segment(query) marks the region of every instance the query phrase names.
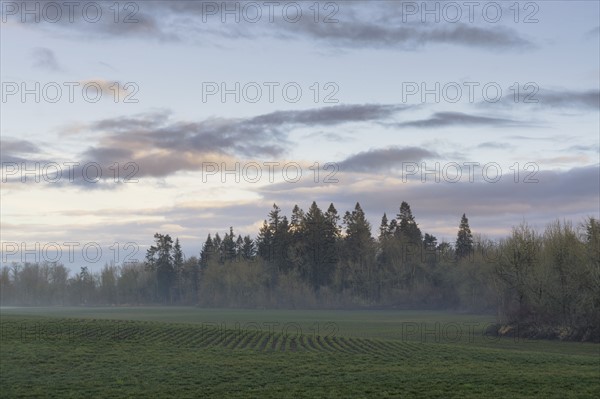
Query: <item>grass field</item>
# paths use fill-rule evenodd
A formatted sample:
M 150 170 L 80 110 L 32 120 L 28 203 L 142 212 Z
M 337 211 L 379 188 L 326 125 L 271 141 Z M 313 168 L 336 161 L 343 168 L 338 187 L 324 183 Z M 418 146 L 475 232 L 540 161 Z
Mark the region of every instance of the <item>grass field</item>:
M 481 333 L 493 321 L 493 317 L 431 312 L 401 311 L 321 311 L 237 310 L 155 307 L 135 308 L 2 308 L 1 315 L 0 379 L 2 397 L 348 397 L 600 397 L 600 346 L 589 344 L 488 337 Z

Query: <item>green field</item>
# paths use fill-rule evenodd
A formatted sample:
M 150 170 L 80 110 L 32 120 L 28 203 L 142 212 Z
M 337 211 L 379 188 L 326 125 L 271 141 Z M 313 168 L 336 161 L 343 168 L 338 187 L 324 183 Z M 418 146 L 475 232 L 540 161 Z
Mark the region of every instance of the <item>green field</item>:
M 3 308 L 1 312 L 2 331 L 0 353 L 1 397 L 10 397 L 377 397 L 600 397 L 600 345 L 527 340 L 512 337 L 498 338 L 483 335 L 483 330 L 493 322 L 493 317 L 433 312 L 400 311 L 307 311 L 202 309 L 177 307 L 103 308 Z

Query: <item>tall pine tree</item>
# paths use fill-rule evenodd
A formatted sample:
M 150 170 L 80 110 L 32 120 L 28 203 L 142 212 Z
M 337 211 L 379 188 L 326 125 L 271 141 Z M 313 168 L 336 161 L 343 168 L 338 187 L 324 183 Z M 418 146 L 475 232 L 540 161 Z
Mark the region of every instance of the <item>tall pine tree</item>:
M 414 218 L 410 207 L 408 203 L 403 201 L 400 207 L 400 212 L 397 216 L 398 220 L 398 224 L 396 230 L 396 236 L 404 241 L 404 242 L 414 244 L 421 244 L 422 240 L 422 234 Z
M 302 274 L 313 286 L 316 289 L 322 286 L 329 285 L 335 268 L 335 263 L 331 256 L 332 244 L 328 237 L 327 229 L 328 225 L 324 214 L 314 201 L 304 216 L 304 249 L 302 252 L 303 259 L 302 263 L 303 267 Z
M 168 234 L 164 235 L 157 233 L 154 236 L 155 244 L 148 249 L 146 255 L 146 267 L 156 273 L 157 287 L 157 297 L 166 304 L 171 301 L 171 288 L 175 280 L 175 270 L 173 262 L 173 243 L 172 239 Z
M 366 217 L 359 203 L 357 202 L 354 209 L 351 213 L 347 211 L 344 217 L 344 223 L 346 227 L 346 234 L 345 238 L 346 246 L 346 253 L 348 254 L 349 260 L 358 264 L 365 264 L 367 257 L 371 255 L 373 240 L 371 233 L 371 226 Z
M 216 251 L 213 240 L 210 233 L 209 233 L 205 242 L 202 249 L 200 256 L 200 264 L 202 268 L 206 268 L 208 265 L 210 260 L 214 258 Z
M 386 213 L 384 213 L 381 222 L 379 229 L 379 235 L 378 240 L 381 242 L 386 239 L 390 236 L 390 232 L 389 228 L 388 219 Z
M 471 254 L 473 250 L 473 237 L 470 228 L 469 224 L 468 219 L 465 214 L 463 214 L 460 223 L 455 247 L 456 251 L 456 257 L 459 259 L 465 258 Z

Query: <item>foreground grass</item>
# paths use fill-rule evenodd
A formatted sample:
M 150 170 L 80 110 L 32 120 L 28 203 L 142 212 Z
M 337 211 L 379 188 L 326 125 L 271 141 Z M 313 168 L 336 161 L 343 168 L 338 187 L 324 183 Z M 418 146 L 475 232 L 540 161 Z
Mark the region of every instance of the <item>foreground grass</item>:
M 105 320 L 98 317 L 73 319 L 64 317 L 8 314 L 2 310 L 2 335 L 0 345 L 0 397 L 323 397 L 557 397 L 597 397 L 600 393 L 600 363 L 594 346 L 561 345 L 556 342 L 544 342 L 541 346 L 489 347 L 474 344 L 357 337 L 344 334 L 322 336 L 313 332 L 300 334 L 290 330 L 285 335 L 278 331 L 224 329 L 207 324 L 152 321 L 127 321 Z M 337 318 L 350 318 L 355 325 L 368 316 L 350 312 Z M 284 321 L 294 319 L 295 311 L 271 315 Z M 553 345 L 561 346 L 558 354 L 543 349 Z M 418 314 L 402 314 L 404 318 L 418 317 Z M 429 314 L 429 321 L 435 320 L 435 315 Z M 297 315 L 301 325 L 303 313 Z M 334 318 L 336 312 L 327 315 Z
M 566 342 L 528 339 L 515 337 L 494 337 L 485 335 L 484 330 L 495 322 L 494 316 L 451 313 L 438 311 L 345 310 L 268 310 L 246 309 L 204 309 L 192 307 L 39 307 L 5 308 L 0 309 L 0 314 L 4 316 L 21 315 L 66 318 L 154 321 L 193 324 L 204 326 L 216 326 L 222 329 L 250 329 L 258 326 L 262 331 L 293 332 L 297 330 L 305 335 L 337 336 L 353 338 L 365 338 L 422 343 L 443 343 L 487 348 L 550 353 L 593 355 L 600 357 L 600 345 L 589 343 Z

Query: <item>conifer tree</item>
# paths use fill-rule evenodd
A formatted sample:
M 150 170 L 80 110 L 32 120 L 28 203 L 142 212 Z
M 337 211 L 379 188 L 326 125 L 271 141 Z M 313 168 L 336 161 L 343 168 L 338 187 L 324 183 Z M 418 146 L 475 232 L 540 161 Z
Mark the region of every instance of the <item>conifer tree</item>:
M 242 253 L 242 258 L 246 260 L 251 260 L 255 258 L 256 252 L 255 244 L 248 234 L 243 238 Z
M 400 212 L 397 216 L 398 220 L 398 224 L 396 230 L 396 236 L 402 239 L 406 242 L 413 244 L 420 244 L 422 241 L 422 234 L 412 214 L 411 209 L 407 202 L 402 201 L 400 208 Z
M 379 235 L 378 240 L 381 242 L 390 236 L 390 234 L 388 220 L 386 213 L 384 213 L 381 222 L 379 229 Z
M 173 243 L 172 239 L 168 234 L 164 235 L 158 233 L 154 234 L 155 244 L 148 249 L 146 255 L 146 267 L 156 273 L 157 289 L 158 298 L 165 303 L 170 302 L 170 291 L 175 278 L 175 271 L 173 261 Z
M 351 261 L 362 264 L 372 249 L 373 239 L 371 235 L 371 226 L 366 217 L 359 203 L 357 201 L 355 208 L 352 212 L 346 212 L 344 219 L 344 223 L 346 227 L 346 234 L 345 238 L 346 246 L 346 251 Z
M 209 233 L 205 242 L 202 249 L 200 256 L 200 264 L 203 268 L 207 267 L 210 260 L 214 256 L 215 252 L 215 248 L 214 245 L 212 237 L 211 239 L 211 234 Z
M 473 249 L 473 237 L 470 228 L 469 224 L 468 219 L 465 214 L 463 214 L 460 223 L 455 247 L 456 251 L 456 255 L 457 259 L 461 259 L 468 256 L 472 253 Z

